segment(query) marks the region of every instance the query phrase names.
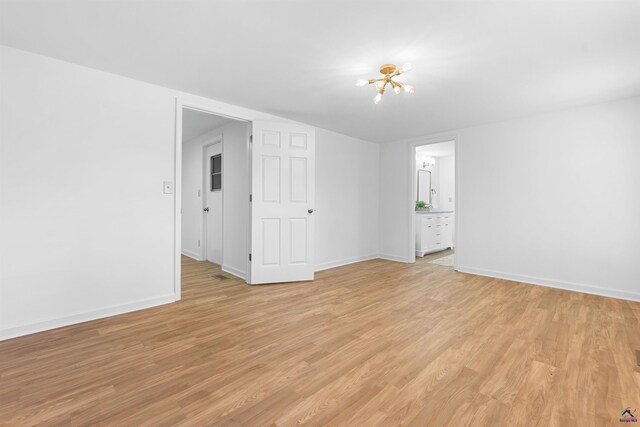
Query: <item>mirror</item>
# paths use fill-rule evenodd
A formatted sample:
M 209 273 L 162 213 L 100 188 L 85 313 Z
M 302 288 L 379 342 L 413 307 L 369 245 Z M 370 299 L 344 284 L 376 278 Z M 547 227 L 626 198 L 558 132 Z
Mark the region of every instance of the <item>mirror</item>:
M 429 205 L 431 205 L 431 196 L 432 192 L 431 189 L 431 171 L 424 169 L 419 169 L 417 172 L 417 201 L 421 200 L 425 202 Z

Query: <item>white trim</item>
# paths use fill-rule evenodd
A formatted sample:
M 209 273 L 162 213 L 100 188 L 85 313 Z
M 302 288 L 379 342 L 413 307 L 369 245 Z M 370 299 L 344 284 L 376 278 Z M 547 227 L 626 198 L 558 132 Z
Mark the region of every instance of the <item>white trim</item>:
M 222 265 L 221 268 L 222 271 L 233 275 L 246 281 L 246 276 L 245 272 L 235 268 L 228 265 Z
M 380 254 L 379 257 L 381 259 L 398 262 L 403 263 L 410 263 L 412 262 L 408 261 L 407 257 L 397 256 L 398 255 L 384 254 Z M 414 258 L 413 263 L 415 263 L 415 252 L 414 254 Z
M 415 200 L 414 195 L 416 194 L 415 163 L 416 147 L 446 142 L 454 141 L 454 162 L 455 184 L 454 207 L 454 228 L 453 247 L 458 248 L 457 241 L 459 233 L 458 221 L 459 215 L 459 207 L 458 200 L 460 200 L 459 189 L 459 174 L 458 170 L 459 144 L 459 136 L 454 133 L 446 133 L 436 135 L 419 137 L 406 140 L 408 146 L 409 182 L 409 186 L 408 230 L 408 254 L 403 262 L 414 263 L 416 259 L 415 240 Z M 454 260 L 454 269 L 457 269 L 457 256 Z
M 204 261 L 204 259 L 198 254 L 194 252 L 190 251 L 186 249 L 182 249 L 181 253 L 184 255 L 197 261 Z
M 253 162 L 252 157 L 253 135 L 253 122 L 251 122 L 249 126 L 246 127 L 246 139 L 247 141 L 245 154 L 247 159 L 248 175 L 246 194 L 248 196 L 245 200 L 248 212 L 247 220 L 248 220 L 246 237 L 245 235 L 247 252 L 246 257 L 246 270 L 245 281 L 247 284 L 251 284 L 251 262 L 249 258 L 252 251 L 252 201 L 250 201 L 252 197 L 252 174 Z
M 471 267 L 457 266 L 456 270 L 460 272 L 519 282 L 533 285 L 565 290 L 625 300 L 640 302 L 640 293 L 614 289 L 605 288 L 589 285 L 570 282 L 566 282 L 518 274 L 501 272 Z
M 182 132 L 183 102 L 176 98 L 174 149 L 174 221 L 174 301 L 181 300 L 181 255 L 182 241 L 181 237 L 182 213 L 182 149 L 183 147 Z
M 314 271 L 316 272 L 338 267 L 346 265 L 380 258 L 379 254 L 371 254 L 367 255 L 349 258 L 317 264 Z
M 80 313 L 16 327 L 0 330 L 0 341 L 26 335 L 81 323 L 89 321 L 113 316 L 149 308 L 174 302 L 174 293 L 156 297 L 150 298 L 132 302 Z

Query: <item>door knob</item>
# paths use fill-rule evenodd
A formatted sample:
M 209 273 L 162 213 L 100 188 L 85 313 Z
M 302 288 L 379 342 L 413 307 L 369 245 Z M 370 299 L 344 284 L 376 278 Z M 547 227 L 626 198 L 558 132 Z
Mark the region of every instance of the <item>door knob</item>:
M 205 212 L 209 212 L 209 208 L 207 207 L 202 210 Z
M 316 210 L 313 209 L 308 209 L 308 213 L 311 214 Z

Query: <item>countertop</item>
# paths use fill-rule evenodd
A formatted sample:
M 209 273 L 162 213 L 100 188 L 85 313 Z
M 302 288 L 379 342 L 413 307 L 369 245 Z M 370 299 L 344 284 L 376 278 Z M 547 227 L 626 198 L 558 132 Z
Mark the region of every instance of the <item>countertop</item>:
M 453 213 L 453 211 L 445 210 L 444 211 L 440 210 L 432 210 L 430 211 L 415 211 L 416 214 L 442 214 Z

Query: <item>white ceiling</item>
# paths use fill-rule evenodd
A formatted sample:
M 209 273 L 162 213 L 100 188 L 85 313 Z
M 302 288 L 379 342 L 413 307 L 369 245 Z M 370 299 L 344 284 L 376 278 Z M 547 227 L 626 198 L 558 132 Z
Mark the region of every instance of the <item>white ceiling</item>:
M 232 119 L 185 108 L 183 111 L 183 127 L 182 129 L 183 141 L 188 141 L 207 132 L 232 121 Z
M 1 0 L 0 43 L 292 119 L 373 141 L 384 142 L 583 104 L 640 95 L 640 1 L 526 1 L 338 1 L 334 0 L 264 1 L 114 1 Z M 355 79 L 374 77 L 380 64 L 412 62 L 414 69 L 403 79 L 418 88 L 414 95 L 388 93 L 380 105 L 373 105 L 374 89 L 354 87 Z
M 452 141 L 445 142 L 432 144 L 416 147 L 416 156 L 443 157 L 452 156 L 455 152 L 455 143 L 456 142 Z

